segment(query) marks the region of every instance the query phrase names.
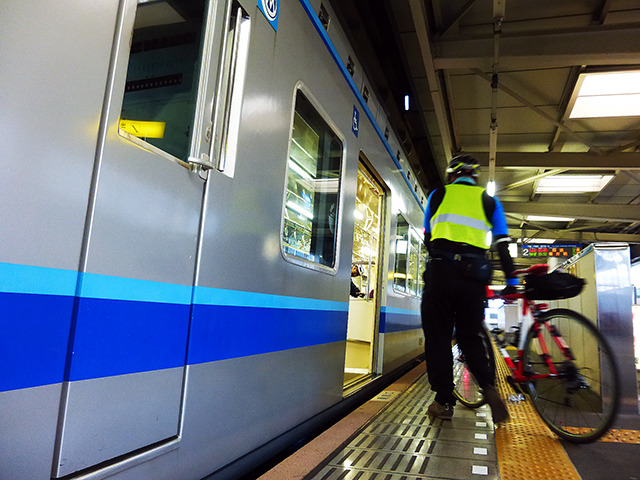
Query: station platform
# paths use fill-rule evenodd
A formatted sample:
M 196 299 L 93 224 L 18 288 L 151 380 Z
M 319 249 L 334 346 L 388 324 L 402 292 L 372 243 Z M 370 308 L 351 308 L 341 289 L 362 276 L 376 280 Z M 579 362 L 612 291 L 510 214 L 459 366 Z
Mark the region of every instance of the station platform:
M 597 442 L 579 445 L 562 441 L 546 427 L 527 399 L 518 399 L 504 379 L 507 365 L 498 365 L 498 389 L 506 402 L 512 417 L 502 425 L 494 426 L 488 406 L 473 410 L 457 404 L 452 422 L 429 417 L 426 412 L 435 395 L 429 386 L 424 362 L 270 470 L 260 476 L 260 480 L 409 480 L 432 479 L 572 480 L 640 480 L 640 415 L 619 416 L 608 434 Z

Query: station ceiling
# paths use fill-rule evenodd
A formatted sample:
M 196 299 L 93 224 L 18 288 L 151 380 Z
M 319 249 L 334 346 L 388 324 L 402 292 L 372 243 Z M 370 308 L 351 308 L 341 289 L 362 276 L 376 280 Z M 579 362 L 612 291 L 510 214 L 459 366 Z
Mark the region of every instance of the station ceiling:
M 340 0 L 332 5 L 344 25 L 395 128 L 399 131 L 413 168 L 426 192 L 442 184 L 445 166 L 456 153 L 472 153 L 482 165 L 480 182 L 485 184 L 491 175 L 495 178 L 497 194 L 504 206 L 512 238 L 527 241 L 541 238 L 573 243 L 617 241 L 640 244 L 640 116 L 593 118 L 568 118 L 575 100 L 574 90 L 583 73 L 640 69 L 640 2 L 633 0 Z M 601 174 L 614 176 L 600 192 L 561 194 L 536 193 L 540 180 L 562 174 Z M 557 218 L 553 220 L 527 219 L 530 215 Z M 404 110 L 404 95 L 410 95 L 409 111 Z

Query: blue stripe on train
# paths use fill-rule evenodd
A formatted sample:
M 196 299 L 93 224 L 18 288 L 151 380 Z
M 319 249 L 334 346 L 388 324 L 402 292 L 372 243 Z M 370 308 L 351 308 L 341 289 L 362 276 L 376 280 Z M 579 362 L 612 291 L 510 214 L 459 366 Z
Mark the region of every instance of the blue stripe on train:
M 75 289 L 72 280 L 78 278 L 77 273 L 52 269 L 4 264 L 0 264 L 0 285 L 5 291 L 0 293 L 0 391 L 59 383 L 65 379 L 73 381 L 183 366 L 186 362 L 199 363 L 339 341 L 346 338 L 347 303 L 198 287 L 195 291 L 196 304 L 192 311 L 190 346 L 187 358 L 186 348 L 191 307 L 186 301 L 190 287 L 91 274 L 82 276 L 82 292 L 98 298 L 80 298 L 77 303 L 77 321 L 73 335 L 72 361 L 65 377 L 65 368 L 75 297 L 71 294 Z M 46 295 L 48 289 L 63 295 Z
M 68 379 L 73 381 L 184 366 L 190 305 L 105 299 L 81 298 L 78 305 L 78 318 L 74 338 L 72 360 Z
M 0 391 L 11 390 L 61 382 L 63 378 L 74 298 L 70 296 L 6 293 L 0 293 Z
M 75 326 L 72 362 L 66 378 L 73 381 L 177 367 L 194 364 L 341 341 L 346 337 L 348 303 L 199 287 L 195 288 L 189 349 L 186 353 L 190 311 L 190 287 L 92 274 L 80 275 L 82 296 L 77 303 L 78 320 Z M 63 382 L 73 312 L 76 272 L 0 263 L 0 285 L 5 291 L 0 296 L 0 392 Z M 420 328 L 420 312 L 383 306 L 379 332 L 388 333 Z
M 347 327 L 347 311 L 307 310 L 303 311 L 294 309 L 207 305 L 195 305 L 189 346 L 188 363 L 194 364 L 323 344 L 345 340 Z
M 422 328 L 421 319 L 421 315 L 419 311 L 390 307 L 382 307 L 382 310 L 380 318 L 380 333 L 389 333 L 412 330 L 418 329 Z

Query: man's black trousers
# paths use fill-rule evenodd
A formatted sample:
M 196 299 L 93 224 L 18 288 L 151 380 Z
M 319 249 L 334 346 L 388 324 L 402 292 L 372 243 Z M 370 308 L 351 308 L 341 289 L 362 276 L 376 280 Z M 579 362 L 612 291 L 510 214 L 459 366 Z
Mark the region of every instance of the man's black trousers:
M 425 284 L 421 308 L 423 329 L 425 336 L 425 351 L 428 377 L 432 388 L 436 393 L 435 400 L 442 404 L 448 403 L 455 404 L 453 377 L 453 362 L 451 344 L 455 327 L 455 336 L 470 370 L 482 388 L 494 384 L 495 374 L 490 367 L 484 348 L 480 332 L 483 326 L 486 291 L 485 283 L 463 277 L 457 270 L 454 262 L 443 259 L 430 259 L 424 275 Z

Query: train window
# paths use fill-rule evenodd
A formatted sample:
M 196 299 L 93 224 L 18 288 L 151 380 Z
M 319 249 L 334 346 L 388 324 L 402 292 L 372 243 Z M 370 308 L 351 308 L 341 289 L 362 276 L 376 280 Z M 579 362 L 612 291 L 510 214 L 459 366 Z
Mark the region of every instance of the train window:
M 407 291 L 414 295 L 418 294 L 418 286 L 419 254 L 419 239 L 413 228 L 410 231 L 410 237 L 408 258 L 407 265 Z
M 154 1 L 138 0 L 119 127 L 120 134 L 129 138 L 135 137 L 185 162 L 188 158 L 198 90 L 206 0 L 190 0 Z
M 420 237 L 416 231 L 409 224 L 402 215 L 398 215 L 397 222 L 395 253 L 395 264 L 394 281 L 393 286 L 396 291 L 416 296 L 421 294 L 423 287 L 421 272 L 424 267 L 426 256 L 426 252 Z
M 397 220 L 397 224 L 395 250 L 395 262 L 394 283 L 394 287 L 397 291 L 408 293 L 407 286 L 407 261 L 409 245 L 409 225 L 402 215 L 398 215 Z
M 343 150 L 342 141 L 302 92 L 298 90 L 296 95 L 294 115 L 287 172 L 287 178 L 283 217 L 282 246 L 286 259 L 300 259 L 333 269 L 336 259 L 337 227 L 337 213 L 339 197 Z

